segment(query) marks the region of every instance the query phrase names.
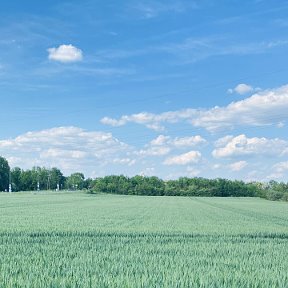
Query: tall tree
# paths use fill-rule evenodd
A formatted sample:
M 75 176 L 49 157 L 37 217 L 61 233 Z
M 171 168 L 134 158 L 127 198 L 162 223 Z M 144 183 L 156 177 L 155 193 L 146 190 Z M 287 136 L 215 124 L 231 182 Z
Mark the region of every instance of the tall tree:
M 11 176 L 12 190 L 15 191 L 21 191 L 23 189 L 22 186 L 21 179 L 21 175 L 22 171 L 21 168 L 17 167 L 16 167 L 11 170 Z
M 50 181 L 50 185 L 51 189 L 55 190 L 56 188 L 60 189 L 64 188 L 63 185 L 64 187 L 65 178 L 62 173 L 59 169 L 54 167 L 49 172 Z
M 70 176 L 66 178 L 66 188 L 74 190 L 79 190 L 83 189 L 85 182 L 85 178 L 83 173 L 77 172 L 70 175 Z
M 8 162 L 5 158 L 0 156 L 0 191 L 8 191 L 9 187 L 9 186 L 10 168 Z

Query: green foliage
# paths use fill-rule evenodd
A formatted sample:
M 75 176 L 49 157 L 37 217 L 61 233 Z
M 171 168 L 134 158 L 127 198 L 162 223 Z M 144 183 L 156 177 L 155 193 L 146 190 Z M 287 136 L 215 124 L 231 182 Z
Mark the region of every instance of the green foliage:
M 65 185 L 66 189 L 73 190 L 83 190 L 81 189 L 85 188 L 85 178 L 83 173 L 77 172 L 70 175 L 70 176 L 66 178 L 66 182 Z
M 12 191 L 21 191 L 22 187 L 22 181 L 21 177 L 22 171 L 19 167 L 16 167 L 11 170 L 11 177 L 12 187 Z
M 275 181 L 270 181 L 266 187 L 265 188 L 265 194 L 264 198 L 269 199 L 267 200 L 277 201 L 279 200 L 284 201 L 288 201 L 288 182 L 287 184 L 282 182 L 279 183 Z
M 203 178 L 191 178 L 183 177 L 176 180 L 170 180 L 165 182 L 157 177 L 151 177 L 135 176 L 131 178 L 123 176 L 114 176 L 116 175 L 95 179 L 93 187 L 94 191 L 116 194 L 141 195 L 147 195 L 160 196 L 164 195 L 171 196 L 203 196 L 210 197 L 214 196 L 225 197 L 252 197 L 259 196 L 260 190 L 256 184 L 252 183 L 245 183 L 242 181 L 222 179 L 217 179 L 211 180 Z
M 159 197 L 140 197 L 117 195 L 90 195 L 83 193 L 43 193 L 35 194 L 28 193 L 0 194 L 1 211 L 0 224 L 0 287 L 38 287 L 140 287 L 219 287 L 223 288 L 254 287 L 268 288 L 273 287 L 286 287 L 288 282 L 288 258 L 287 240 L 288 211 L 287 203 L 267 201 L 257 198 L 243 198 Z
M 146 177 L 137 175 L 130 178 L 123 175 L 118 176 L 112 175 L 94 179 L 90 178 L 86 179 L 83 173 L 80 172 L 74 173 L 67 177 L 64 177 L 61 171 L 57 168 L 48 169 L 44 167 L 35 167 L 30 170 L 22 170 L 17 167 L 12 169 L 11 174 L 12 185 L 13 191 L 23 191 L 48 190 L 62 189 L 75 190 L 81 190 L 85 189 L 89 194 L 94 193 L 105 193 L 126 195 L 173 196 L 193 196 L 216 197 L 259 197 L 271 200 L 278 200 L 287 201 L 288 197 L 288 183 L 270 181 L 268 184 L 255 182 L 251 183 L 247 183 L 237 180 L 231 180 L 219 178 L 217 179 L 193 178 L 182 177 L 176 180 L 163 181 L 157 177 Z M 6 159 L 0 156 L 0 191 L 8 190 L 9 182 L 9 174 L 10 168 Z
M 64 188 L 65 178 L 60 170 L 57 168 L 48 169 L 44 167 L 34 167 L 30 170 L 22 170 L 18 167 L 12 169 L 11 174 L 11 178 L 13 191 L 33 191 L 37 190 L 39 184 L 39 190 L 55 190 L 59 187 L 60 188 Z
M 0 156 L 0 191 L 8 191 L 9 183 L 9 178 L 10 168 L 7 160 L 4 158 Z

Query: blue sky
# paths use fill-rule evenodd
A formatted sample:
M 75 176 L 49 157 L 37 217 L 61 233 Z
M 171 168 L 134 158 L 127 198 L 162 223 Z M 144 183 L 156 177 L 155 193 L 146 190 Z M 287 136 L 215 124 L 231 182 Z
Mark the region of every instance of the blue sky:
M 96 177 L 109 174 L 142 175 L 155 175 L 166 179 L 184 176 L 195 177 L 223 177 L 248 181 L 288 180 L 288 139 L 287 135 L 288 101 L 288 36 L 288 1 L 262 1 L 164 0 L 90 1 L 29 1 L 12 0 L 1 3 L 0 18 L 0 154 L 8 159 L 12 167 L 19 166 L 26 169 L 36 165 L 49 167 L 56 166 L 62 169 L 66 175 L 78 171 L 84 171 L 86 176 Z

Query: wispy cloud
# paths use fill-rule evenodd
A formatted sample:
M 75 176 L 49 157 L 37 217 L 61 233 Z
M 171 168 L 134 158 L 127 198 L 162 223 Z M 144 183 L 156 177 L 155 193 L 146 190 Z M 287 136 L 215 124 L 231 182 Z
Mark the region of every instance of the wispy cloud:
M 164 3 L 160 1 L 155 0 L 151 0 L 149 1 L 138 1 L 137 4 L 130 4 L 129 9 L 135 13 L 135 12 L 140 15 L 140 17 L 148 19 L 157 17 L 163 14 L 172 13 L 182 13 L 188 11 L 186 10 L 194 9 L 198 8 L 198 4 L 194 1 L 182 1 L 178 0 L 172 1 L 169 0 Z
M 162 43 L 146 45 L 145 49 L 141 48 L 142 47 L 131 49 L 109 49 L 95 52 L 94 58 L 100 63 L 113 62 L 124 59 L 136 59 L 148 55 L 160 55 L 165 56 L 166 65 L 171 65 L 171 63 L 181 65 L 185 65 L 195 63 L 213 57 L 232 56 L 260 54 L 266 53 L 270 50 L 288 46 L 288 40 L 284 39 L 279 39 L 264 41 L 266 40 L 254 42 L 235 39 L 234 36 L 210 35 L 211 36 L 199 37 L 189 37 L 178 41 L 170 42 L 162 40 Z
M 285 27 L 283 28 L 288 27 L 288 19 L 286 18 L 280 18 L 273 20 L 272 23 L 277 26 L 283 27 Z
M 80 75 L 84 75 L 94 77 L 94 76 L 105 77 L 118 76 L 116 77 L 131 75 L 135 74 L 135 70 L 126 68 L 108 67 L 91 67 L 91 65 L 86 65 L 85 63 L 81 65 L 75 64 L 67 66 L 62 65 L 55 63 L 56 65 L 47 66 L 46 64 L 40 66 L 31 71 L 31 75 L 45 77 L 43 78 L 53 77 L 57 77 L 61 74 L 61 77 L 74 76 L 75 74 Z
M 232 37 L 212 35 L 213 36 L 198 38 L 187 38 L 181 42 L 167 44 L 157 48 L 162 51 L 173 55 L 177 57 L 180 64 L 187 64 L 197 62 L 209 58 L 217 56 L 244 55 L 249 55 L 265 53 L 272 49 L 288 46 L 288 40 L 284 39 L 278 39 L 271 41 L 260 41 L 254 42 L 240 41 Z

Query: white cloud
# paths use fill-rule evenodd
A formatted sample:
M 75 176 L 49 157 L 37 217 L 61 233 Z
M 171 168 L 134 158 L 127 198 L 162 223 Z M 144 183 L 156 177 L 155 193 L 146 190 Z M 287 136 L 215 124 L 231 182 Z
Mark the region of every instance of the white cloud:
M 159 135 L 159 136 L 152 140 L 149 144 L 145 145 L 145 148 L 138 151 L 134 152 L 134 154 L 141 157 L 145 157 L 154 156 L 159 157 L 167 155 L 177 149 L 184 149 L 198 145 L 206 142 L 206 140 L 199 135 L 194 136 L 182 137 L 177 137 L 173 138 L 169 136 L 161 135 Z
M 205 143 L 207 141 L 199 135 L 195 135 L 197 136 L 183 137 L 177 137 L 171 141 L 171 144 L 177 147 L 186 147 L 193 146 Z
M 195 146 L 204 143 L 206 143 L 206 140 L 199 135 L 194 136 L 180 137 L 171 138 L 170 136 L 160 135 L 159 136 L 152 140 L 149 144 L 145 145 L 145 149 L 141 149 L 140 151 L 135 152 L 136 155 L 141 156 L 162 156 L 166 155 L 170 153 L 176 149 L 183 149 Z
M 59 127 L 37 131 L 28 132 L 12 139 L 6 139 L 0 140 L 0 147 L 1 155 L 8 159 L 11 166 L 14 167 L 18 166 L 24 169 L 29 169 L 34 166 L 57 167 L 63 171 L 65 175 L 78 171 L 82 172 L 87 176 L 96 175 L 119 174 L 134 175 L 140 171 L 144 171 L 148 167 L 154 167 L 158 176 L 162 175 L 167 175 L 163 166 L 170 165 L 184 165 L 198 162 L 201 158 L 201 153 L 197 151 L 193 151 L 169 158 L 170 154 L 176 150 L 188 148 L 206 142 L 200 135 L 185 137 L 175 137 L 160 135 L 142 148 L 137 148 L 126 144 L 120 141 L 110 133 L 94 131 L 87 131 L 77 127 L 70 126 L 68 127 Z M 159 157 L 166 157 L 162 160 L 159 161 Z M 191 175 L 196 172 L 191 170 Z
M 274 179 L 279 179 L 283 177 L 283 173 L 279 173 L 275 172 L 277 173 L 271 173 L 271 174 L 267 176 L 265 180 L 266 180 L 270 181 L 271 179 L 276 180 Z
M 198 151 L 192 151 L 179 155 L 167 158 L 164 162 L 165 165 L 186 165 L 192 163 L 198 163 L 202 157 L 200 152 Z
M 157 138 L 153 139 L 150 143 L 151 146 L 161 146 L 166 145 L 174 148 L 182 148 L 195 146 L 201 144 L 206 143 L 207 141 L 199 135 L 194 136 L 180 137 L 171 138 L 170 136 L 160 135 Z
M 148 167 L 146 168 L 142 171 L 139 173 L 139 175 L 144 176 L 154 176 L 155 174 L 155 168 L 153 167 Z
M 217 106 L 213 108 L 204 110 L 202 109 L 186 109 L 175 111 L 171 111 L 159 114 L 154 114 L 145 112 L 129 115 L 125 115 L 117 119 L 105 117 L 100 121 L 104 124 L 115 126 L 122 126 L 131 123 L 135 123 L 144 125 L 148 128 L 160 131 L 165 129 L 165 123 L 173 123 L 186 122 L 191 124 L 196 127 L 200 127 L 212 132 L 219 130 L 236 128 L 238 126 L 261 126 L 274 125 L 278 127 L 282 126 L 288 118 L 288 85 L 276 89 L 268 90 L 259 92 L 241 101 L 233 102 L 226 106 L 220 107 Z
M 231 139 L 224 145 L 213 150 L 212 155 L 216 158 L 232 157 L 236 156 L 247 155 L 262 155 L 283 156 L 284 151 L 288 148 L 288 142 L 277 138 L 273 139 L 269 139 L 262 137 L 263 138 L 252 137 L 254 138 L 249 138 L 242 134 Z M 221 139 L 218 141 L 221 142 Z
M 127 158 L 116 158 L 112 160 L 112 163 L 116 164 L 120 164 L 122 165 L 124 164 L 130 166 L 134 165 L 136 162 L 136 160 L 135 159 Z
M 285 127 L 285 123 L 281 121 L 276 124 L 277 128 L 281 128 Z
M 229 165 L 229 168 L 233 171 L 239 171 L 246 167 L 248 163 L 245 161 L 239 161 L 234 163 L 233 163 Z
M 129 123 L 134 123 L 144 125 L 148 128 L 156 131 L 160 131 L 164 130 L 164 126 L 160 123 L 177 123 L 181 121 L 190 119 L 198 113 L 196 109 L 183 109 L 185 110 L 173 111 L 165 112 L 160 114 L 156 114 L 145 112 L 129 115 L 122 115 L 119 119 L 115 119 L 107 117 L 101 118 L 101 123 L 106 125 L 115 126 L 113 127 L 123 126 Z
M 65 158 L 70 159 L 68 158 L 75 159 L 83 159 L 88 156 L 88 153 L 80 150 L 64 150 L 57 148 L 50 148 L 47 150 L 42 151 L 44 152 L 40 152 L 40 159 L 62 158 Z
M 220 164 L 213 164 L 211 168 L 215 170 L 218 169 L 219 169 L 223 166 Z
M 110 133 L 89 131 L 76 127 L 57 127 L 50 129 L 28 132 L 12 139 L 6 139 L 0 140 L 0 147 L 1 155 L 7 158 L 12 167 L 18 166 L 25 169 L 35 166 L 58 167 L 67 175 L 73 172 L 80 171 L 87 176 L 95 175 L 100 176 L 115 174 L 135 175 L 141 171 L 146 171 L 145 175 L 150 175 L 146 167 L 153 167 L 151 174 L 167 179 L 168 175 L 194 177 L 198 175 L 205 177 L 234 177 L 236 172 L 241 171 L 237 176 L 246 178 L 253 168 L 258 167 L 258 179 L 266 179 L 266 177 L 283 178 L 288 170 L 288 164 L 285 157 L 288 153 L 288 142 L 277 138 L 273 139 L 253 137 L 250 138 L 244 135 L 228 136 L 218 139 L 214 144 L 213 156 L 218 160 L 203 158 L 199 149 L 191 148 L 202 144 L 204 140 L 200 135 L 183 137 L 173 137 L 165 135 L 160 135 L 142 148 L 132 147 L 120 141 Z M 258 155 L 248 164 L 247 159 Z M 277 158 L 285 161 L 274 164 Z M 236 160 L 227 162 L 227 158 Z
M 216 147 L 220 147 L 224 146 L 230 142 L 234 137 L 231 135 L 227 135 L 223 137 L 218 139 L 214 142 L 214 146 Z
M 154 139 L 149 143 L 153 146 L 159 146 L 167 144 L 167 142 L 168 142 L 170 138 L 169 136 L 160 135 L 156 138 Z
M 143 156 L 163 156 L 169 154 L 171 150 L 169 147 L 156 146 L 154 147 L 150 147 L 146 149 L 143 149 L 135 153 L 138 155 Z
M 280 162 L 274 165 L 273 168 L 275 170 L 279 173 L 284 173 L 282 172 L 288 171 L 288 161 L 283 161 L 285 162 Z
M 188 166 L 186 172 L 187 172 L 187 176 L 190 177 L 194 177 L 198 176 L 201 172 L 201 170 L 197 169 L 194 167 Z
M 242 83 L 240 84 L 239 84 L 235 87 L 232 89 L 228 89 L 228 93 L 236 93 L 241 95 L 255 91 L 254 90 L 254 88 L 252 86 Z
M 77 62 L 82 60 L 83 59 L 83 55 L 82 50 L 70 44 L 71 45 L 61 45 L 57 48 L 50 48 L 47 50 L 49 54 L 48 58 L 51 60 L 60 62 L 64 63 Z
M 115 127 L 122 126 L 126 124 L 127 122 L 121 119 L 119 120 L 114 119 L 107 117 L 105 117 L 101 119 L 101 123 L 107 125 L 109 125 Z
M 127 153 L 133 148 L 113 137 L 111 133 L 107 133 L 94 131 L 86 131 L 77 127 L 58 127 L 40 131 L 29 132 L 12 139 L 4 140 L 0 140 L 0 146 L 1 154 L 9 160 L 12 166 L 19 166 L 25 169 L 35 166 L 55 166 L 61 168 L 65 174 L 80 170 L 85 173 L 91 171 L 97 167 L 102 167 L 107 164 L 112 163 L 116 163 L 126 165 L 131 165 L 134 159 L 127 159 Z
M 269 174 L 266 178 L 266 180 L 276 179 L 278 180 L 282 178 L 283 179 L 287 178 L 285 177 L 283 177 L 287 174 L 288 170 L 288 161 L 282 161 L 284 162 L 280 162 L 273 165 L 271 171 L 272 169 L 271 174 Z
M 233 102 L 225 107 L 216 107 L 206 111 L 200 112 L 198 117 L 191 121 L 194 126 L 204 128 L 210 131 L 214 131 L 219 129 L 228 128 L 232 129 L 239 125 L 246 126 L 255 126 L 276 125 L 281 121 L 285 121 L 288 117 L 287 111 L 288 107 L 288 85 L 274 90 L 268 90 L 252 95 L 252 96 L 241 101 Z

